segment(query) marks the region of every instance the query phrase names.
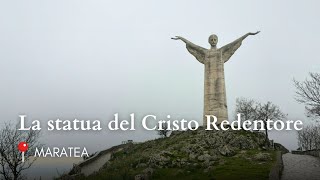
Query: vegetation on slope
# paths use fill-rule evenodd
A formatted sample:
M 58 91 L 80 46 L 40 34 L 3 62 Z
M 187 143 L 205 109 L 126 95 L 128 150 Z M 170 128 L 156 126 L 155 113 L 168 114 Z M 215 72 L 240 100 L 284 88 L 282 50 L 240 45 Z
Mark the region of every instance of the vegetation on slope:
M 138 144 L 133 144 L 129 147 L 121 151 L 115 153 L 110 161 L 98 172 L 82 179 L 133 179 L 136 177 L 143 179 L 168 179 L 168 177 L 178 179 L 260 179 L 268 179 L 269 172 L 276 159 L 275 151 L 266 149 L 264 146 L 264 134 L 251 132 L 241 130 L 239 131 L 207 131 L 200 129 L 195 131 L 174 132 L 170 137 L 153 140 Z

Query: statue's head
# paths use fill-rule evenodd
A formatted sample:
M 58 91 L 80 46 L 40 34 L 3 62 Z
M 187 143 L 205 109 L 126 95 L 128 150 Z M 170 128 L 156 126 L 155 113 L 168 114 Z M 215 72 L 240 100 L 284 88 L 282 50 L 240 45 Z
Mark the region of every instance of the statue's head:
M 208 41 L 211 46 L 216 46 L 218 42 L 218 38 L 217 35 L 213 34 L 211 36 L 210 34 Z

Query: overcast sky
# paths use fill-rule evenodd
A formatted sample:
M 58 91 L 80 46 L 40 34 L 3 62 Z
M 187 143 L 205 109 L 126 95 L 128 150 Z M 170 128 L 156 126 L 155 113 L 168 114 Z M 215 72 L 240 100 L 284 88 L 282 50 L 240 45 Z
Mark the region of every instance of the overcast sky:
M 129 113 L 135 112 L 138 118 L 148 114 L 156 114 L 160 118 L 164 118 L 168 114 L 175 118 L 180 118 L 202 120 L 203 102 L 204 68 L 185 48 L 184 43 L 171 40 L 171 36 L 180 35 L 199 45 L 208 48 L 207 37 L 213 33 L 218 35 L 220 47 L 249 32 L 261 31 L 259 35 L 247 38 L 239 49 L 225 65 L 225 73 L 229 116 L 233 116 L 236 97 L 252 98 L 263 102 L 270 101 L 280 106 L 283 111 L 289 114 L 289 119 L 295 120 L 300 119 L 306 121 L 304 114 L 304 106 L 294 100 L 294 89 L 292 79 L 304 80 L 308 76 L 308 72 L 320 72 L 319 58 L 320 24 L 318 20 L 320 3 L 316 1 L 257 1 L 253 0 L 235 1 L 188 1 L 184 0 L 170 1 L 108 1 L 102 0 L 85 1 L 79 0 L 59 1 L 30 0 L 28 1 L 0 1 L 0 112 L 1 116 L 0 123 L 17 120 L 19 114 L 25 114 L 31 119 L 39 119 L 45 128 L 46 122 L 51 119 L 98 119 L 104 122 L 112 119 L 114 113 L 119 113 L 124 118 L 128 118 Z M 154 132 L 138 131 L 125 133 L 107 131 L 104 126 L 103 132 L 80 132 L 74 133 L 44 132 L 43 138 L 46 144 L 63 146 L 80 145 L 86 146 L 92 151 L 118 144 L 123 140 L 132 139 L 139 141 L 156 137 Z M 273 136 L 291 149 L 296 147 L 295 136 Z

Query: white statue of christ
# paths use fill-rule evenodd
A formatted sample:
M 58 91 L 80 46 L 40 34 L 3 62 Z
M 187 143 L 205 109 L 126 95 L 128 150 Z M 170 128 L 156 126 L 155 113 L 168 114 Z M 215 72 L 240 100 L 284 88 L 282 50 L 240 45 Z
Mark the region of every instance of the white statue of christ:
M 234 41 L 220 48 L 217 48 L 218 37 L 214 34 L 210 36 L 208 41 L 212 48 L 207 49 L 194 44 L 183 37 L 177 36 L 171 39 L 177 40 L 181 40 L 186 43 L 186 48 L 200 63 L 204 64 L 205 68 L 204 93 L 204 104 L 203 125 L 206 126 L 207 122 L 205 115 L 213 115 L 217 117 L 217 121 L 218 125 L 222 120 L 228 120 L 228 116 L 226 94 L 225 86 L 224 69 L 224 63 L 227 62 L 234 53 L 241 45 L 243 40 L 250 35 L 255 35 L 259 33 L 259 31 L 255 33 L 248 33 Z

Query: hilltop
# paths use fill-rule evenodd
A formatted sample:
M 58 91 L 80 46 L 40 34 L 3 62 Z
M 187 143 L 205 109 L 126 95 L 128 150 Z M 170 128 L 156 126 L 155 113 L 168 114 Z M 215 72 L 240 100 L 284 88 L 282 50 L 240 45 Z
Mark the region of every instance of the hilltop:
M 264 134 L 260 133 L 241 130 L 237 131 L 232 130 L 224 131 L 207 131 L 200 128 L 195 131 L 174 131 L 169 138 L 161 138 L 137 144 L 132 144 L 120 151 L 113 153 L 111 159 L 97 172 L 87 177 L 82 176 L 82 179 L 166 179 L 169 177 L 177 179 L 268 179 L 270 170 L 276 161 L 276 150 L 270 149 L 264 147 Z

